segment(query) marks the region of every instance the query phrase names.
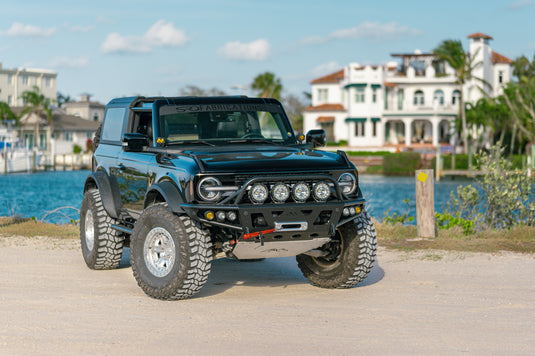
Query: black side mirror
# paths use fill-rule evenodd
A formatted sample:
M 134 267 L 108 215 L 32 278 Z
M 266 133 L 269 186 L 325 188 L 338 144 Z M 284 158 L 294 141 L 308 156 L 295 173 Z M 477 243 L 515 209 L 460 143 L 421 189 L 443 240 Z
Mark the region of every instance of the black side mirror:
M 123 150 L 127 152 L 138 152 L 143 151 L 143 148 L 149 146 L 149 138 L 143 134 L 137 133 L 127 133 L 123 135 L 122 144 Z
M 325 146 L 325 131 L 322 129 L 315 129 L 307 132 L 306 137 L 306 143 L 311 144 L 313 148 L 317 147 L 321 147 Z

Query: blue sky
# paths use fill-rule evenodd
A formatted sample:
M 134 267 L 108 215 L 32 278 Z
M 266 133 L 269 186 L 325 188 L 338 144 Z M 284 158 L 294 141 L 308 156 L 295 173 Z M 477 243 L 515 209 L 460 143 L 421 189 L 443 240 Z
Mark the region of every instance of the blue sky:
M 0 60 L 5 68 L 29 67 L 51 69 L 58 72 L 57 90 L 74 98 L 83 93 L 92 94 L 94 99 L 104 103 L 117 96 L 144 95 L 178 95 L 180 89 L 192 84 L 205 89 L 216 87 L 230 94 L 242 94 L 243 90 L 231 88 L 250 84 L 257 74 L 271 70 L 281 79 L 286 92 L 298 95 L 310 89 L 309 81 L 339 69 L 350 62 L 365 64 L 382 64 L 392 60 L 391 53 L 409 53 L 415 50 L 430 51 L 445 39 L 461 39 L 467 49 L 467 35 L 478 31 L 492 36 L 491 47 L 496 51 L 512 59 L 524 54 L 531 59 L 535 51 L 535 0 L 487 1 L 470 0 L 428 1 L 398 1 L 322 0 L 294 1 L 288 0 L 252 1 L 238 0 L 216 1 L 109 1 L 94 0 L 86 2 L 3 0 L 0 13 Z

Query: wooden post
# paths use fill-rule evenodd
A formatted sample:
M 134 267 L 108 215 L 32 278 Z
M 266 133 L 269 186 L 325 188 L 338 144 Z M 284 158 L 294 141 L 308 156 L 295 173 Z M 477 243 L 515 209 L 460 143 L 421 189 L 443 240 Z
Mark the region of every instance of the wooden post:
M 416 213 L 418 237 L 427 238 L 432 238 L 436 237 L 435 225 L 434 198 L 434 187 L 433 170 L 418 170 L 415 172 L 416 178 Z
M 35 173 L 36 171 L 36 152 L 34 149 L 32 159 L 32 173 Z

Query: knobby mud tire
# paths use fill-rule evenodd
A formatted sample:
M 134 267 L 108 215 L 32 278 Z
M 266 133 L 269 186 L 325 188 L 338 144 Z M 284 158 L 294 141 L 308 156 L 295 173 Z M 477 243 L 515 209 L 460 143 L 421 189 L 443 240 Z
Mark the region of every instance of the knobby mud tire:
M 337 258 L 332 258 L 314 257 L 302 254 L 296 257 L 299 267 L 303 274 L 313 285 L 324 288 L 350 288 L 356 286 L 366 278 L 372 269 L 376 257 L 377 241 L 375 228 L 371 219 L 367 212 L 364 212 L 353 221 L 341 226 L 337 231 L 337 236 L 341 240 L 339 252 Z
M 82 254 L 87 265 L 90 269 L 101 270 L 114 269 L 118 267 L 122 256 L 124 240 L 124 236 L 118 231 L 111 228 L 111 225 L 116 223 L 115 219 L 109 216 L 103 206 L 99 190 L 92 189 L 87 191 L 84 195 L 80 211 L 80 234 Z M 88 211 L 92 214 L 93 239 L 88 239 L 86 226 L 87 224 Z M 94 241 L 90 247 L 90 240 Z
M 209 234 L 201 228 L 199 224 L 187 216 L 183 215 L 174 215 L 165 203 L 153 205 L 144 210 L 134 227 L 130 243 L 131 263 L 134 276 L 138 284 L 145 293 L 153 298 L 165 300 L 177 300 L 190 298 L 198 292 L 203 287 L 207 280 L 211 269 L 212 253 L 212 245 Z M 175 257 L 169 272 L 163 276 L 158 276 L 150 271 L 146 257 L 145 242 L 149 233 L 156 228 L 163 228 L 172 238 L 175 253 Z

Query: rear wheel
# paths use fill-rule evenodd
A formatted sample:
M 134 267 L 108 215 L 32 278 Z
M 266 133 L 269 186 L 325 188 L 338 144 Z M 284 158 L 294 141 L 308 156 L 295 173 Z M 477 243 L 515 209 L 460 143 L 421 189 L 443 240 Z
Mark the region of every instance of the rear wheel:
M 347 223 L 338 229 L 334 240 L 327 244 L 323 248 L 328 254 L 322 257 L 314 257 L 302 254 L 296 257 L 299 267 L 306 278 L 315 286 L 326 288 L 350 288 L 358 284 L 364 280 L 372 269 L 376 255 L 377 245 L 376 232 L 372 221 L 367 212 L 364 212 L 352 222 Z
M 80 211 L 80 234 L 82 254 L 86 263 L 89 268 L 98 270 L 111 269 L 117 268 L 120 262 L 123 250 L 124 238 L 121 233 L 111 228 L 111 225 L 115 223 L 115 219 L 109 216 L 102 204 L 100 193 L 97 189 L 92 189 L 85 192 Z
M 166 204 L 156 204 L 145 209 L 136 223 L 131 238 L 130 249 L 133 274 L 139 285 L 147 295 L 158 299 L 171 300 L 188 298 L 196 294 L 206 282 L 211 269 L 212 251 L 210 237 L 208 233 L 200 228 L 198 224 L 189 217 L 172 213 Z

